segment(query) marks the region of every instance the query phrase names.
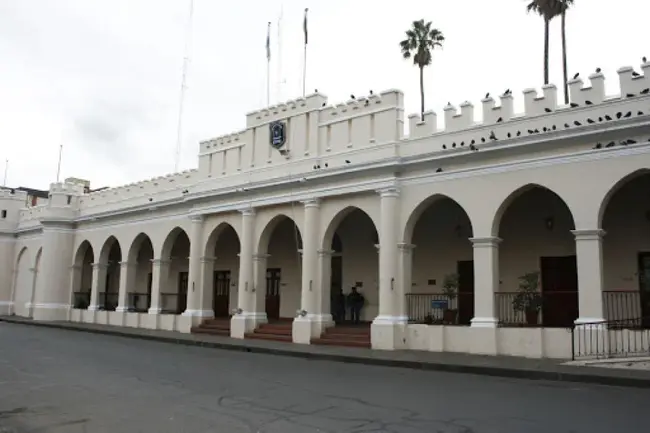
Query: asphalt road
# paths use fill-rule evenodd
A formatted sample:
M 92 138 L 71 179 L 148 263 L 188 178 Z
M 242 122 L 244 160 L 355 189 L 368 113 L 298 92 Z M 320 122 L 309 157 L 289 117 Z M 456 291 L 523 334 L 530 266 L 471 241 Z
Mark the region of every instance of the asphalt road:
M 650 431 L 650 390 L 496 378 L 296 359 L 277 356 L 215 350 L 38 327 L 0 323 L 0 433 L 28 432 L 41 433 L 203 432 L 232 433 L 254 432 L 301 433 L 323 432 L 340 433 L 539 433 L 629 433 Z

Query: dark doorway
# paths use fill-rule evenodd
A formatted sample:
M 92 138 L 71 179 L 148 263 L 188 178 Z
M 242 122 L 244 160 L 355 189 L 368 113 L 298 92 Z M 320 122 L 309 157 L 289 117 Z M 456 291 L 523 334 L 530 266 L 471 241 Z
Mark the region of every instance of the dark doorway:
M 280 292 L 281 272 L 281 268 L 268 268 L 266 275 L 266 295 L 265 308 L 268 320 L 276 320 L 280 318 Z
M 571 256 L 553 257 L 541 257 L 540 261 L 541 269 L 542 311 L 542 325 L 545 327 L 572 327 L 579 314 L 578 307 L 578 283 L 576 255 Z
M 650 252 L 642 252 L 638 254 L 638 265 L 639 287 L 640 302 L 642 321 L 643 328 L 650 328 Z
M 472 260 L 467 261 L 458 261 L 457 265 L 458 281 L 458 325 L 470 325 L 471 320 L 474 316 L 474 265 Z
M 231 272 L 227 270 L 225 271 L 214 271 L 213 280 L 213 309 L 215 317 L 229 317 L 229 298 L 230 292 Z
M 332 256 L 331 259 L 331 284 L 330 291 L 331 299 L 337 296 L 342 288 L 342 256 Z M 331 313 L 334 314 L 333 304 L 331 307 Z
M 187 306 L 188 281 L 188 272 L 179 272 L 178 283 L 178 290 L 177 307 L 176 314 L 182 314 L 186 310 Z

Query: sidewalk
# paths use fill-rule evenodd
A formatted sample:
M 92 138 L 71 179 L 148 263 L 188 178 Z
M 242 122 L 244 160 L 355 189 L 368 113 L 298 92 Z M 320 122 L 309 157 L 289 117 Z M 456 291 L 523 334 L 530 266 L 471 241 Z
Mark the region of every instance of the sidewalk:
M 447 372 L 478 374 L 500 377 L 590 383 L 609 385 L 650 388 L 650 371 L 646 370 L 602 368 L 583 365 L 563 365 L 563 361 L 500 356 L 485 356 L 454 353 L 444 353 L 413 351 L 386 351 L 341 347 L 308 345 L 256 340 L 242 340 L 225 337 L 139 329 L 104 325 L 84 324 L 65 322 L 38 322 L 23 318 L 0 316 L 0 322 L 46 327 L 156 341 L 220 349 L 298 357 L 310 359 L 418 369 Z

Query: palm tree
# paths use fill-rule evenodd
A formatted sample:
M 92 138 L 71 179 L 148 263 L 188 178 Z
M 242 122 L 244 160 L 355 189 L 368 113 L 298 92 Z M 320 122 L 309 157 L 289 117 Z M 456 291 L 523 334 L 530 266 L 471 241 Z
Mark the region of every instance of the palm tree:
M 562 50 L 563 71 L 564 85 L 564 100 L 565 104 L 569 104 L 568 83 L 567 58 L 566 41 L 566 13 L 569 8 L 574 5 L 574 0 L 555 0 L 557 1 L 561 16 L 561 28 Z
M 423 72 L 425 67 L 431 64 L 432 60 L 432 51 L 437 47 L 442 48 L 445 39 L 441 31 L 432 27 L 432 23 L 422 19 L 413 22 L 412 27 L 406 31 L 406 39 L 400 42 L 401 51 L 404 59 L 408 59 L 413 58 L 413 64 L 419 67 L 420 75 L 421 111 L 421 119 L 424 120 L 425 103 L 424 100 L 424 77 Z
M 544 20 L 545 29 L 544 38 L 544 85 L 549 84 L 549 35 L 550 21 L 560 13 L 560 9 L 558 6 L 558 0 L 532 0 L 527 6 L 527 11 L 539 14 Z

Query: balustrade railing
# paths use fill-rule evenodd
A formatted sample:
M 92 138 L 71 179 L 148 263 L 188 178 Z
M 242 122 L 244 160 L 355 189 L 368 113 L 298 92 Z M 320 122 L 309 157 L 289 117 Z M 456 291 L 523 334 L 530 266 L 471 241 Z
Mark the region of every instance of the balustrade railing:
M 73 292 L 73 309 L 85 309 L 89 308 L 91 295 L 90 291 L 83 291 L 79 292 Z
M 100 292 L 98 295 L 99 307 L 101 310 L 108 311 L 115 311 L 118 305 L 119 294 L 114 292 Z
M 128 310 L 134 312 L 147 313 L 150 307 L 151 298 L 149 294 L 146 293 L 130 292 L 127 294 L 128 306 Z
M 451 296 L 440 293 L 428 293 L 406 294 L 406 305 L 409 322 L 414 323 L 434 324 L 457 325 L 469 325 L 474 313 L 474 293 L 461 292 Z
M 643 318 L 614 320 L 576 325 L 571 329 L 572 345 L 572 359 L 629 357 L 650 356 L 650 317 L 641 317 Z
M 187 294 L 181 293 L 160 293 L 161 310 L 161 314 L 182 314 L 185 310 L 187 306 Z

